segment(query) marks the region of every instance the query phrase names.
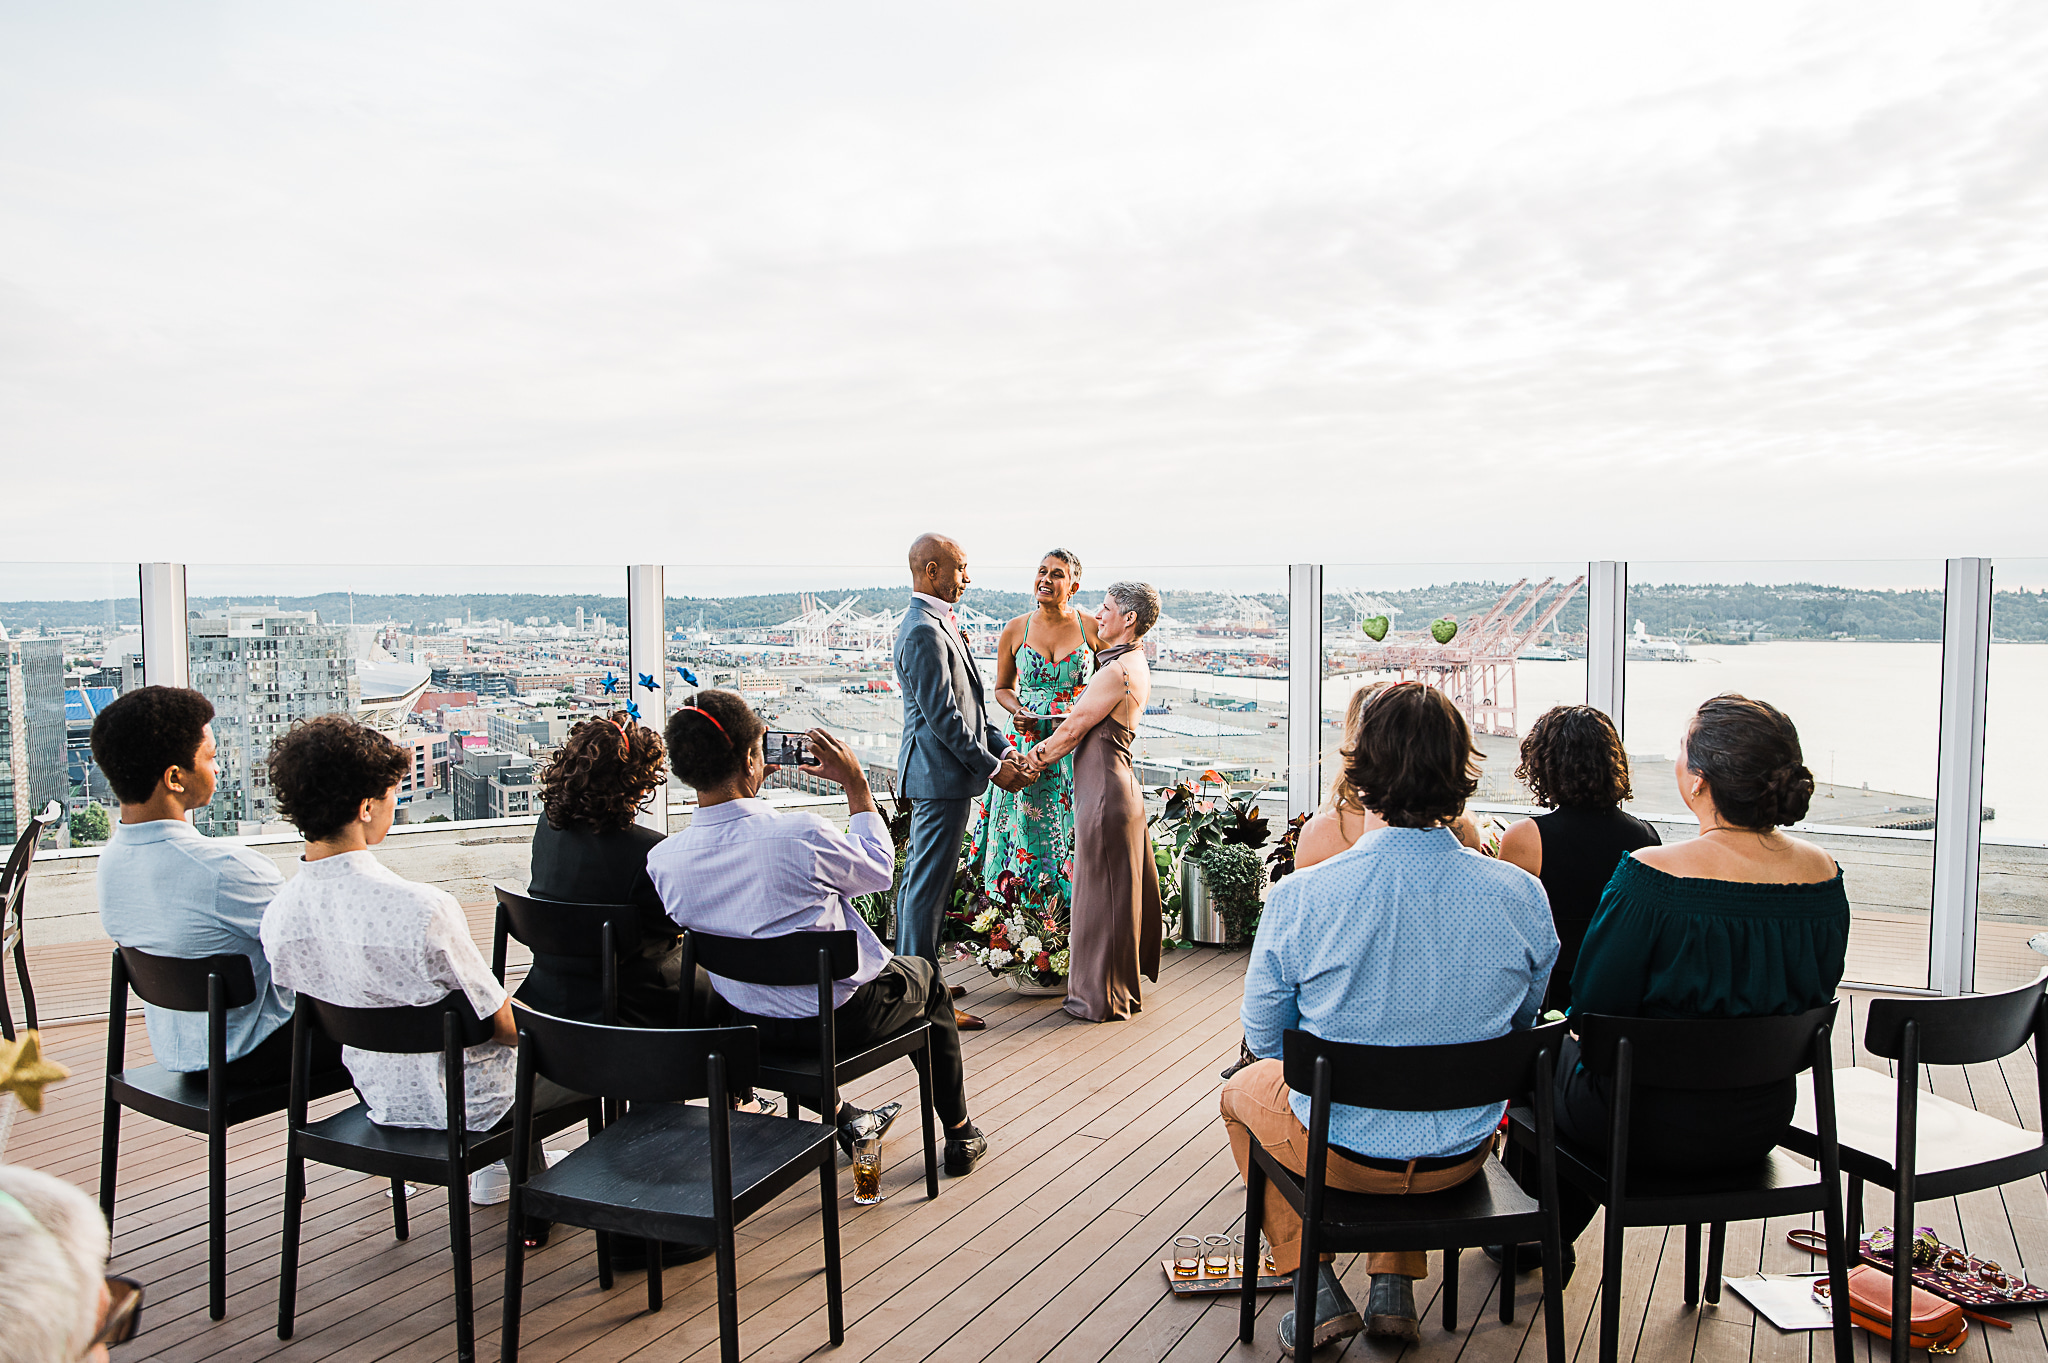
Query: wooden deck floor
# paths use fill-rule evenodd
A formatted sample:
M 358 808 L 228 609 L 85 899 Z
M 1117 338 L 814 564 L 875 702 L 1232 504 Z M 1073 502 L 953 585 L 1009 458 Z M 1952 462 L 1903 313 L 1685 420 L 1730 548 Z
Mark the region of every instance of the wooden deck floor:
M 1217 1072 L 1235 1056 L 1242 952 L 1173 953 L 1145 1014 L 1130 1023 L 1092 1026 L 1065 1018 L 1054 999 L 1015 997 L 956 967 L 990 1029 L 966 1037 L 972 1109 L 992 1148 L 972 1177 L 944 1180 L 936 1203 L 923 1198 L 914 1120 L 891 1138 L 883 1204 L 863 1209 L 842 1201 L 847 1322 L 845 1347 L 827 1348 L 815 1186 L 804 1186 L 742 1228 L 739 1264 L 742 1348 L 749 1359 L 1025 1360 L 1275 1359 L 1280 1295 L 1266 1298 L 1255 1347 L 1238 1346 L 1232 1305 L 1172 1300 L 1157 1264 L 1177 1233 L 1230 1231 L 1241 1221 L 1242 1192 L 1216 1117 Z M 304 1363 L 431 1363 L 454 1355 L 445 1207 L 438 1189 L 413 1198 L 411 1240 L 392 1239 L 385 1184 L 311 1165 L 297 1336 L 287 1344 L 274 1336 L 283 1142 L 281 1118 L 252 1123 L 231 1135 L 229 1317 L 215 1324 L 205 1314 L 204 1143 L 133 1114 L 125 1118 L 114 1265 L 149 1284 L 144 1333 L 118 1356 L 190 1363 L 278 1358 Z M 640 1274 L 622 1274 L 611 1293 L 598 1291 L 588 1233 L 563 1231 L 528 1261 L 522 1357 L 541 1363 L 715 1359 L 718 1346 L 709 1261 L 668 1271 L 666 1309 L 648 1314 Z M 1816 1336 L 1780 1334 L 1733 1297 L 1690 1313 L 1681 1304 L 1682 1231 L 1629 1233 L 1623 1359 L 1783 1360 L 1827 1357 Z M 75 1076 L 17 1124 L 7 1157 L 96 1190 L 104 1021 L 51 1025 L 45 1043 Z M 1499 1274 L 1475 1251 L 1462 1258 L 1461 1328 L 1447 1333 L 1435 1315 L 1439 1277 L 1417 1284 L 1425 1318 L 1422 1344 L 1404 1351 L 1359 1337 L 1341 1353 L 1347 1359 L 1539 1360 L 1544 1354 L 1536 1277 L 1516 1283 L 1517 1323 L 1498 1323 Z M 1920 1220 L 1976 1253 L 2048 1270 L 2048 1195 L 2038 1181 L 1922 1207 Z M 2006 1116 L 2036 1111 L 2030 1067 L 1937 1072 L 1937 1091 Z M 502 1208 L 475 1211 L 478 1356 L 495 1359 L 503 1257 Z M 1812 1260 L 1784 1244 L 1785 1222 L 1732 1227 L 1727 1273 L 1807 1270 Z M 1567 1335 L 1574 1358 L 1596 1358 L 1597 1221 L 1581 1244 L 1585 1265 L 1566 1291 Z M 2035 1314 L 2018 1314 L 2012 1333 L 1974 1331 L 1961 1357 L 2048 1361 L 2048 1338 Z M 866 1104 L 915 1095 L 907 1066 L 850 1094 Z M 1341 1271 L 1362 1299 L 1365 1267 L 1346 1259 Z M 139 1018 L 131 1019 L 130 1056 L 148 1054 Z M 1865 1214 L 1872 1225 L 1890 1219 L 1874 1197 Z M 1844 1064 L 1855 1059 L 1849 1026 L 1839 1043 Z

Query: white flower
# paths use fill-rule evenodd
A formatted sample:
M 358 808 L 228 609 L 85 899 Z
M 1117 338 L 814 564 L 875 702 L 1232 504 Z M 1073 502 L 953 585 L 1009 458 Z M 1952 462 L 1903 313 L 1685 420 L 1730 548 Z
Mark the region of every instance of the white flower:
M 985 933 L 993 927 L 998 918 L 998 913 L 995 909 L 991 908 L 986 910 L 974 920 L 971 926 L 973 931 L 980 933 Z
M 1070 958 L 1070 952 L 1064 949 L 1051 955 L 1049 963 L 1052 972 L 1063 976 L 1069 974 Z
M 1038 936 L 1026 936 L 1020 944 L 1019 949 L 1022 956 L 1027 957 L 1035 957 L 1042 949 L 1042 944 Z
M 1008 966 L 1014 958 L 1011 952 L 1003 950 L 990 950 L 987 955 L 987 966 L 992 969 L 1000 969 Z

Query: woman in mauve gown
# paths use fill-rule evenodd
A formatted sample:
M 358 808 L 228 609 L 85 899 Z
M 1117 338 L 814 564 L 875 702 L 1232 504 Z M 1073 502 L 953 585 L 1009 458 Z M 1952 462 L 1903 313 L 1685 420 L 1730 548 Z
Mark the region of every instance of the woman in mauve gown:
M 1028 753 L 1028 765 L 1037 770 L 1073 753 L 1074 855 L 1066 1012 L 1095 1023 L 1128 1018 L 1141 1010 L 1140 974 L 1157 982 L 1162 933 L 1160 892 L 1141 791 L 1132 768 L 1131 744 L 1150 691 L 1149 669 L 1137 642 L 1159 617 L 1159 593 L 1145 582 L 1113 583 L 1095 617 L 1102 648 L 1096 659 L 1096 673 L 1064 721 Z

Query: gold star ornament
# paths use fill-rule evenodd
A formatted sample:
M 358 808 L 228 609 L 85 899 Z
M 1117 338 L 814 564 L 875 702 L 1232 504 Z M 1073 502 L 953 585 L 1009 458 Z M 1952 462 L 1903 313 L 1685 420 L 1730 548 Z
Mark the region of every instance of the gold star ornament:
M 70 1071 L 62 1065 L 42 1058 L 39 1034 L 34 1030 L 23 1032 L 19 1042 L 0 1041 L 0 1092 L 12 1092 L 29 1112 L 42 1111 L 44 1086 L 70 1078 Z

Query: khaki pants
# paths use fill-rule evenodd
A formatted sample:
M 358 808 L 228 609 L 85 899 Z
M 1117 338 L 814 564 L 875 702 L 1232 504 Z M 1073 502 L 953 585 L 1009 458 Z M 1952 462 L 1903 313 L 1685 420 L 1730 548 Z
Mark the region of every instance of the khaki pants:
M 1309 1135 L 1292 1110 L 1280 1060 L 1260 1060 L 1238 1071 L 1222 1088 L 1220 1106 L 1232 1152 L 1241 1174 L 1249 1175 L 1251 1141 L 1255 1139 L 1287 1169 L 1306 1175 Z M 1491 1153 L 1490 1141 L 1460 1165 L 1417 1171 L 1412 1160 L 1404 1173 L 1362 1165 L 1331 1149 L 1327 1160 L 1326 1185 L 1331 1189 L 1378 1195 L 1436 1192 L 1462 1184 L 1478 1173 Z M 1263 1226 L 1278 1273 L 1287 1276 L 1299 1268 L 1302 1225 L 1296 1213 L 1269 1179 L 1264 1199 Z M 1370 1253 L 1369 1272 L 1419 1278 L 1427 1276 L 1427 1257 L 1423 1251 Z M 1256 1254 L 1256 1246 L 1246 1245 L 1247 1259 Z

